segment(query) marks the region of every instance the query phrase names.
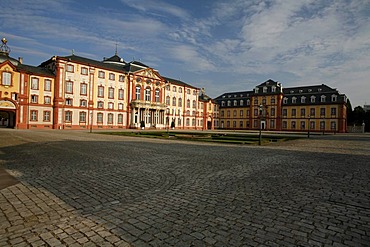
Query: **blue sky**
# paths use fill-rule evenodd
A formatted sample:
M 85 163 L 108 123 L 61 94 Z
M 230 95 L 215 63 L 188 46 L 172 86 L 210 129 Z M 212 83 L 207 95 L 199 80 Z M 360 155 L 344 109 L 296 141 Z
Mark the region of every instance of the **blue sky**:
M 337 89 L 349 97 L 353 106 L 370 104 L 370 0 L 364 0 L 182 0 L 161 0 L 157 1 L 145 0 L 112 0 L 108 1 L 90 0 L 1 0 L 0 5 L 0 35 L 7 37 L 12 57 L 22 56 L 26 64 L 37 65 L 55 55 L 70 55 L 73 48 L 76 55 L 98 60 L 112 56 L 118 42 L 118 53 L 125 61 L 138 60 L 158 70 L 161 75 L 182 80 L 197 87 L 204 87 L 208 95 L 215 97 L 225 92 L 244 90 L 251 90 L 257 85 L 271 78 L 280 82 L 286 87 L 320 84 L 324 83 Z

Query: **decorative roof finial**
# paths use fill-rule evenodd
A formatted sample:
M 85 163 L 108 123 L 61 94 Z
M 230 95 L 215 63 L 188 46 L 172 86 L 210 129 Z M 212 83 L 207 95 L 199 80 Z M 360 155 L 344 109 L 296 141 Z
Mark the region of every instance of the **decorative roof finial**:
M 74 49 L 72 49 L 72 55 L 74 55 Z
M 115 46 L 116 44 L 115 55 L 118 55 L 118 50 L 117 49 L 118 43 L 116 41 L 116 43 Z
M 2 45 L 0 47 L 0 52 L 5 54 L 8 55 L 9 55 L 9 54 L 11 50 L 7 45 L 7 40 L 4 36 L 4 38 L 2 38 Z

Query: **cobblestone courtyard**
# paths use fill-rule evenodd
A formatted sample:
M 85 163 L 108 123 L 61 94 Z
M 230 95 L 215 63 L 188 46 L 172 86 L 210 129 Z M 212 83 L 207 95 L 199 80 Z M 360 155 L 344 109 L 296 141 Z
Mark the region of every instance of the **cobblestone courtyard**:
M 0 246 L 221 246 L 370 246 L 370 135 L 342 135 L 320 136 L 264 146 L 221 145 L 100 135 L 76 131 L 32 131 L 0 129 L 0 166 L 20 181 L 0 190 Z

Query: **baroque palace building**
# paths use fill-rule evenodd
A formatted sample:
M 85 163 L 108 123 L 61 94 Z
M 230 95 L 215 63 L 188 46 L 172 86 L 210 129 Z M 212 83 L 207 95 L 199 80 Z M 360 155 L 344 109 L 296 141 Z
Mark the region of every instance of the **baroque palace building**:
M 263 83 L 255 87 L 253 91 L 245 91 L 225 93 L 215 99 L 220 106 L 220 129 L 236 129 L 257 130 L 261 129 L 275 131 L 302 131 L 325 132 L 340 132 L 342 133 L 347 131 L 347 111 L 346 107 L 347 99 L 345 95 L 338 92 L 338 90 L 323 84 L 319 85 L 297 87 L 287 88 L 283 88 L 281 83 L 274 81 L 270 79 Z
M 10 51 L 5 37 L 2 41 L 0 53 L 0 126 L 24 129 L 39 128 L 62 129 L 115 129 L 138 128 L 142 127 L 163 129 L 172 127 L 178 129 L 212 129 L 217 128 L 218 120 L 218 107 L 212 99 L 205 95 L 203 90 L 181 81 L 161 76 L 158 71 L 138 61 L 126 62 L 116 54 L 109 58 L 99 61 L 74 55 L 66 56 L 54 56 L 37 67 L 22 64 L 22 58 L 16 59 L 9 57 Z

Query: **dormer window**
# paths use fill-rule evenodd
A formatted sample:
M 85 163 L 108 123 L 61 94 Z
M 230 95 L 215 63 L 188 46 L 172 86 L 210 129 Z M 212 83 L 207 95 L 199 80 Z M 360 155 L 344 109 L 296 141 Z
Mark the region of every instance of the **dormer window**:
M 274 94 L 276 92 L 276 88 L 277 87 L 273 86 L 272 85 L 271 90 Z
M 288 99 L 289 98 L 285 97 L 283 99 L 283 104 L 287 104 L 288 103 Z
M 242 100 L 240 100 L 240 106 L 243 106 L 244 105 L 244 101 Z
M 316 97 L 315 96 L 311 96 L 311 103 L 315 103 Z
M 259 88 L 257 86 L 255 89 L 255 93 L 259 93 Z
M 250 99 L 247 99 L 247 104 L 249 107 L 250 103 Z
M 292 97 L 292 103 L 296 104 L 294 103 L 296 103 L 296 99 L 298 99 L 296 97 Z
M 267 87 L 263 87 L 263 93 L 267 93 Z
M 304 90 L 299 90 L 299 93 L 302 93 L 303 91 Z
M 227 102 L 227 106 L 231 106 L 231 101 L 229 99 Z
M 221 104 L 221 106 L 225 106 L 225 101 L 222 101 Z
M 331 97 L 331 101 L 334 102 L 338 101 L 337 100 L 337 95 L 332 95 Z
M 321 102 L 325 102 L 326 101 L 326 97 L 327 96 L 323 95 L 321 97 Z
M 306 102 L 306 98 L 307 97 L 303 96 L 301 98 L 301 103 L 305 103 Z
M 234 100 L 233 104 L 234 102 L 234 106 L 237 106 L 237 100 Z

